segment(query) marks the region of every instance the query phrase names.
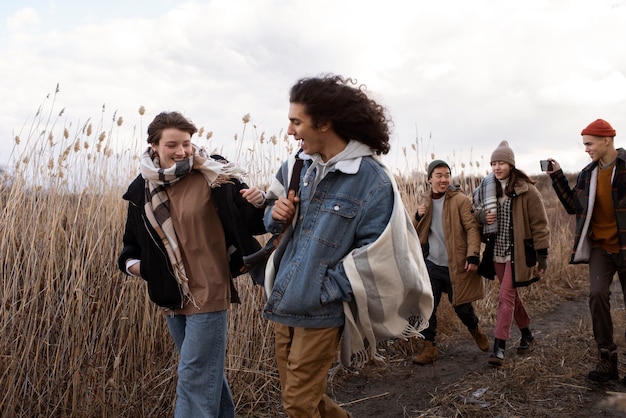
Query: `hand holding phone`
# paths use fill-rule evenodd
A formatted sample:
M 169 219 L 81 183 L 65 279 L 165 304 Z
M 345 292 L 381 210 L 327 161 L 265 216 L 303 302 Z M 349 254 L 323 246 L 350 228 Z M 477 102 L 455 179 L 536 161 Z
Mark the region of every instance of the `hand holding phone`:
M 545 172 L 548 171 L 554 171 L 554 169 L 552 161 L 548 160 L 540 160 L 540 162 L 541 170 Z

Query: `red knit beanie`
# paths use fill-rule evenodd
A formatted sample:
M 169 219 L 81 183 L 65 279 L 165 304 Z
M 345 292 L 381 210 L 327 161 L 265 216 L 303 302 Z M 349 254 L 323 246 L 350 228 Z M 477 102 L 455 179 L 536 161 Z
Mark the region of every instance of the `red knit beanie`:
M 589 135 L 599 137 L 614 137 L 616 134 L 616 132 L 608 122 L 602 119 L 598 119 L 593 122 L 589 124 L 586 128 L 582 130 L 581 135 Z

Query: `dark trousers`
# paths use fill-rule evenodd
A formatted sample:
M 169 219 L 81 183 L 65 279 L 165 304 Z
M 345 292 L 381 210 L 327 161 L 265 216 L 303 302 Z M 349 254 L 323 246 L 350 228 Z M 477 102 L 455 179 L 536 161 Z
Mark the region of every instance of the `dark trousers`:
M 594 337 L 599 349 L 615 350 L 617 347 L 613 339 L 613 326 L 610 305 L 610 289 L 615 273 L 617 273 L 621 285 L 622 295 L 626 303 L 626 262 L 620 259 L 619 254 L 612 254 L 598 247 L 592 247 L 589 263 L 590 290 L 589 297 L 589 307 L 591 313 Z
M 438 306 L 440 302 L 443 292 L 447 293 L 449 302 L 452 303 L 453 298 L 452 287 L 448 267 L 437 265 L 426 259 L 426 264 L 432 288 L 434 299 L 434 306 L 432 314 L 429 320 L 429 326 L 423 333 L 425 340 L 434 342 L 436 335 L 437 319 L 436 315 Z M 454 306 L 454 311 L 462 322 L 470 331 L 476 329 L 479 321 L 470 302 Z

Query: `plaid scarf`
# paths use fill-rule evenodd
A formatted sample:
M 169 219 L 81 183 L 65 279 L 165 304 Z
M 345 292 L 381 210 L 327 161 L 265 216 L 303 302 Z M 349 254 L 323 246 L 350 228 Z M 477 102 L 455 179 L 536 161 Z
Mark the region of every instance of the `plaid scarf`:
M 175 278 L 181 287 L 184 297 L 197 307 L 196 303 L 189 289 L 188 278 L 182 260 L 180 248 L 171 217 L 167 187 L 174 185 L 193 170 L 197 170 L 203 174 L 211 188 L 218 187 L 223 184 L 231 182 L 231 177 L 241 180 L 245 171 L 241 168 L 224 160 L 218 161 L 209 157 L 204 149 L 193 145 L 193 153 L 187 159 L 177 162 L 169 168 L 161 168 L 158 154 L 150 146 L 143 154 L 140 163 L 140 172 L 145 181 L 145 213 L 151 225 L 162 240 L 173 268 Z
M 474 190 L 473 197 L 474 208 L 478 211 L 483 211 L 491 210 L 493 213 L 497 207 L 497 195 L 496 182 L 497 180 L 495 176 L 492 172 L 483 179 L 478 187 Z M 492 224 L 483 224 L 483 235 L 493 234 L 498 231 L 498 223 L 497 221 Z

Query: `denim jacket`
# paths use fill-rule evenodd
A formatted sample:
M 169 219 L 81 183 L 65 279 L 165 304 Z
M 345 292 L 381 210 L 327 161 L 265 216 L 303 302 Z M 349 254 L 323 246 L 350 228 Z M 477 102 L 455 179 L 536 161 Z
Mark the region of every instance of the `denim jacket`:
M 372 157 L 363 157 L 357 173 L 349 174 L 339 171 L 331 171 L 320 182 L 311 196 L 311 191 L 316 168 L 305 178 L 311 160 L 305 160 L 300 176 L 300 201 L 297 221 L 292 235 L 286 246 L 263 313 L 265 318 L 288 326 L 317 328 L 342 326 L 344 322 L 343 302 L 351 300 L 351 288 L 342 263 L 343 258 L 353 250 L 375 241 L 388 224 L 393 208 L 393 189 L 391 181 L 379 163 Z M 269 232 L 280 232 L 284 223 L 272 220 L 272 212 L 274 201 L 270 201 L 265 216 L 265 225 Z M 276 176 L 277 180 L 287 188 L 289 182 L 287 163 L 284 163 Z

